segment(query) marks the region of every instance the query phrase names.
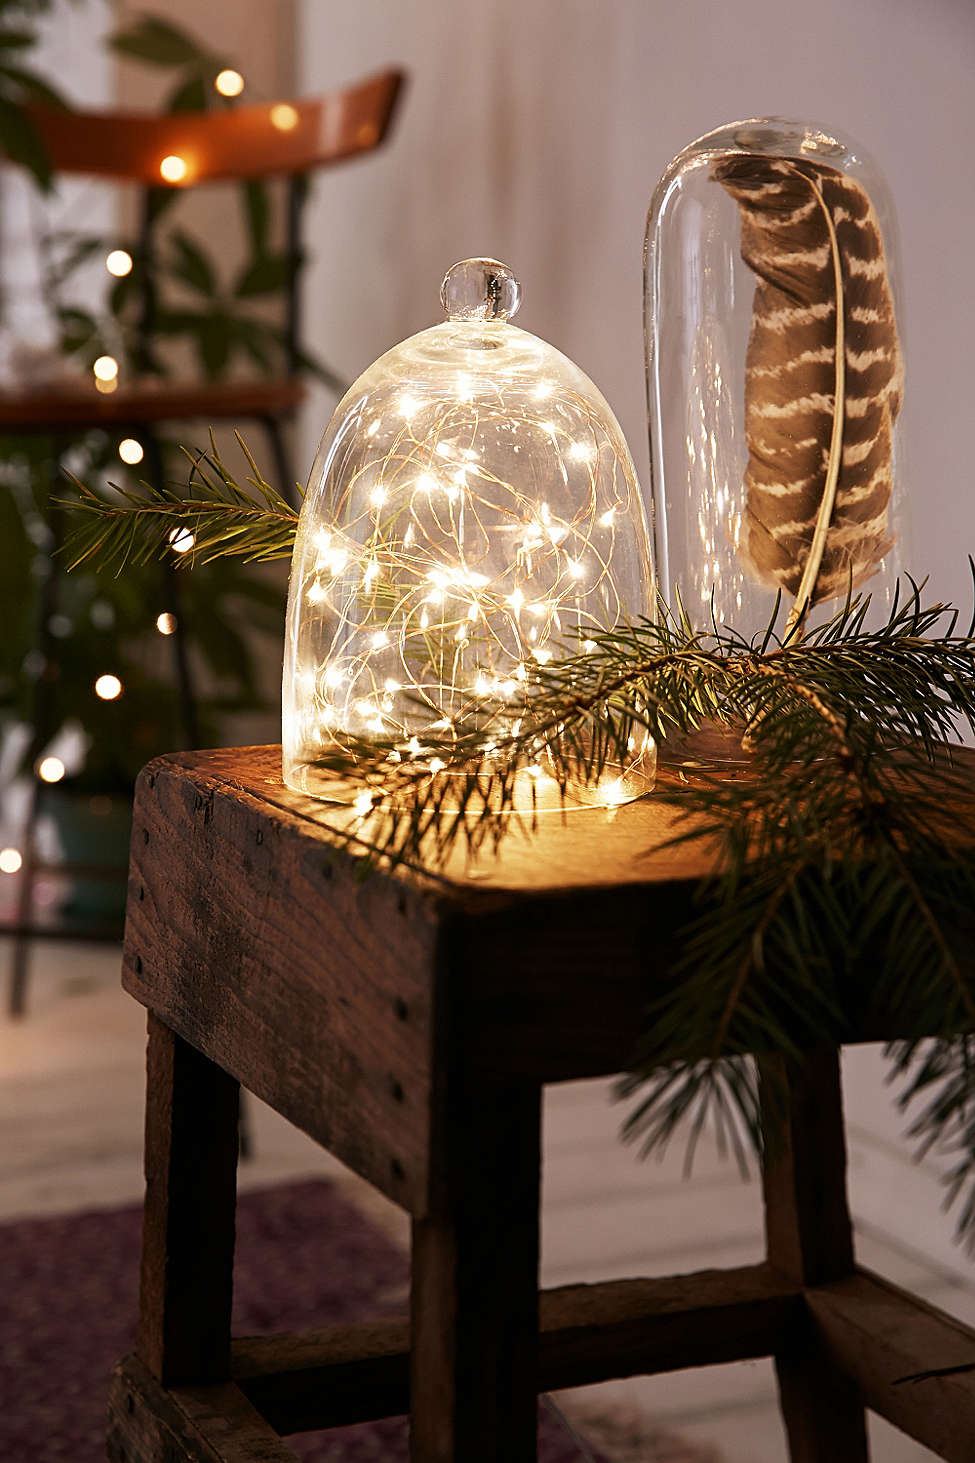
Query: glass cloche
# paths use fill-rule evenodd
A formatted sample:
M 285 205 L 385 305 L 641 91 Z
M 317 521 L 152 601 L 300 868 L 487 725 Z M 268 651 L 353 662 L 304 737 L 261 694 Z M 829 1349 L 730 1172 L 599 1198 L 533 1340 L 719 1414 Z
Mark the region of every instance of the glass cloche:
M 693 623 L 730 625 L 748 637 L 764 631 L 781 594 L 778 634 L 795 633 L 837 613 L 849 591 L 870 593 L 874 621 L 886 619 L 904 563 L 906 526 L 901 429 L 903 365 L 895 216 L 881 173 L 858 145 L 814 125 L 772 118 L 728 124 L 690 144 L 671 164 L 656 187 L 647 222 L 645 269 L 647 370 L 656 548 L 662 594 L 673 603 L 676 590 Z
M 592 648 L 588 636 L 651 613 L 654 593 L 649 537 L 636 475 L 621 429 L 602 395 L 578 367 L 548 344 L 509 323 L 521 297 L 519 283 L 504 264 L 479 258 L 458 263 L 445 275 L 440 296 L 449 319 L 390 349 L 359 378 L 339 404 L 320 443 L 301 510 L 290 582 L 283 688 L 283 774 L 289 787 L 327 800 L 342 796 L 324 765 L 337 746 L 354 749 L 365 740 L 388 746 L 394 759 L 408 756 L 441 768 L 423 741 L 449 742 L 455 719 L 481 705 L 495 727 L 513 726 L 521 713 L 531 665 Z M 652 785 L 656 750 L 649 739 L 594 786 L 576 788 L 581 801 L 613 804 L 641 794 Z

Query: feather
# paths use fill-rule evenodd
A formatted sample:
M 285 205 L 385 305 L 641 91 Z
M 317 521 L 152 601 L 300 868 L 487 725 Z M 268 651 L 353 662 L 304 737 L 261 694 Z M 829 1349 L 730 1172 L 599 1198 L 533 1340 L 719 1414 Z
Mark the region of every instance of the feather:
M 742 258 L 757 277 L 745 369 L 747 464 L 744 554 L 756 575 L 796 596 L 789 629 L 815 604 L 848 591 L 874 574 L 894 541 L 887 524 L 892 482 L 893 425 L 902 401 L 903 367 L 881 231 L 869 197 L 858 182 L 835 169 L 806 161 L 744 154 L 717 161 L 711 174 L 740 206 Z

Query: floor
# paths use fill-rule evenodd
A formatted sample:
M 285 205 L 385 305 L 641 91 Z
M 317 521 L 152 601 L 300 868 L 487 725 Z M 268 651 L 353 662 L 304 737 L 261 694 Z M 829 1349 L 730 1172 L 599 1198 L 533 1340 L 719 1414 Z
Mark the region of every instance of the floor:
M 18 1023 L 0 1017 L 0 1218 L 132 1201 L 141 1197 L 144 1013 L 119 987 L 117 950 L 51 944 L 35 948 L 28 1017 Z M 542 1271 L 545 1284 L 749 1263 L 762 1255 L 759 1192 L 703 1143 L 692 1177 L 684 1180 L 679 1140 L 664 1164 L 646 1163 L 616 1138 L 622 1115 L 606 1082 L 589 1082 L 548 1089 L 546 1104 Z M 851 1164 L 850 1179 L 860 1261 L 975 1324 L 975 1267 L 952 1241 L 952 1220 L 941 1213 L 937 1173 L 912 1163 L 882 1078 L 878 1051 L 866 1047 L 845 1057 Z M 574 1417 L 611 1413 L 635 1432 L 665 1430 L 716 1448 L 721 1463 L 782 1463 L 786 1456 L 770 1364 L 757 1362 L 579 1389 L 562 1399 Z M 256 1157 L 241 1168 L 241 1186 L 258 1186 L 316 1173 L 334 1176 L 375 1219 L 405 1241 L 405 1217 L 261 1104 L 251 1102 Z M 872 1421 L 873 1463 L 919 1463 L 934 1456 L 877 1419 Z M 0 968 L 6 977 L 6 946 L 0 946 Z

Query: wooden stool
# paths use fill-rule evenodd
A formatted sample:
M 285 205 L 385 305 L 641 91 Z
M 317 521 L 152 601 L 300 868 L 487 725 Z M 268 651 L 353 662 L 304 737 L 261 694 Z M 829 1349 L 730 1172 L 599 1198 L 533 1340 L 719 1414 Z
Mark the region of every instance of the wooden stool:
M 168 756 L 143 772 L 136 799 L 123 984 L 149 1011 L 145 1221 L 138 1351 L 117 1368 L 110 1401 L 109 1456 L 118 1463 L 280 1463 L 291 1458 L 279 1435 L 410 1412 L 413 1463 L 528 1463 L 536 1457 L 536 1391 L 748 1358 L 774 1356 L 792 1463 L 865 1463 L 865 1406 L 874 1409 L 948 1460 L 975 1459 L 975 1331 L 855 1266 L 845 1187 L 845 1153 L 837 1052 L 818 1052 L 788 1081 L 787 1132 L 765 1174 L 768 1257 L 761 1265 L 537 1291 L 541 1085 L 611 1073 L 623 1065 L 640 1024 L 649 979 L 666 979 L 672 943 L 704 866 L 700 852 L 646 853 L 667 831 L 670 815 L 652 799 L 615 811 L 546 815 L 534 840 L 512 835 L 489 873 L 372 872 L 365 880 L 331 833 L 351 816 L 287 791 L 281 782 L 279 748 Z M 413 1227 L 411 1320 L 230 1341 L 238 1083 L 242 1083 L 411 1213 Z

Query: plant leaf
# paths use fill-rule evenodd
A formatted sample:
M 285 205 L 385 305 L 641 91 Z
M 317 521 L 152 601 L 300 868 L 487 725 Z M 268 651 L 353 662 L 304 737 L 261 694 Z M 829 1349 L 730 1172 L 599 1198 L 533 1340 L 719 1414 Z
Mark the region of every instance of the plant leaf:
M 0 49 L 12 49 L 21 50 L 29 48 L 35 45 L 38 39 L 34 32 L 18 31 L 0 29 Z
M 240 298 L 259 296 L 279 291 L 287 285 L 292 275 L 293 266 L 291 258 L 287 254 L 263 255 L 253 260 L 242 269 L 235 286 L 235 294 Z
M 54 109 L 67 110 L 69 105 L 62 93 L 43 78 L 32 72 L 3 62 L 0 66 L 0 85 L 11 82 L 32 100 Z
M 201 318 L 196 340 L 196 344 L 203 369 L 208 378 L 213 379 L 219 376 L 225 368 L 230 354 L 232 335 L 231 322 L 224 311 L 216 311 Z
M 119 54 L 164 68 L 171 68 L 195 63 L 208 54 L 188 32 L 158 16 L 145 16 L 135 21 L 129 28 L 115 32 L 106 43 Z
M 4 97 L 0 97 L 0 148 L 9 160 L 26 168 L 41 189 L 48 192 L 53 182 L 52 166 L 46 147 L 36 126 L 21 106 Z
M 174 252 L 171 267 L 174 276 L 190 287 L 209 298 L 213 298 L 217 288 L 216 274 L 213 265 L 201 247 L 184 230 L 174 230 L 170 239 Z
M 165 104 L 165 110 L 170 113 L 205 111 L 210 100 L 211 89 L 207 83 L 207 77 L 201 74 L 195 74 L 182 79 L 167 97 Z
M 255 258 L 263 257 L 267 251 L 270 210 L 267 185 L 259 179 L 248 179 L 243 186 L 242 195 L 252 254 Z

